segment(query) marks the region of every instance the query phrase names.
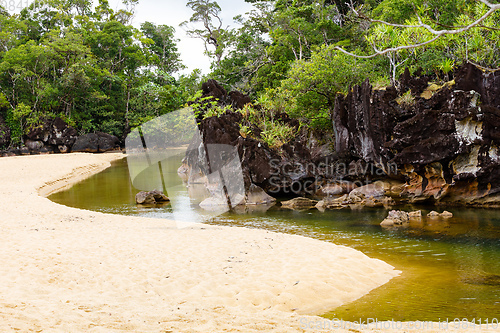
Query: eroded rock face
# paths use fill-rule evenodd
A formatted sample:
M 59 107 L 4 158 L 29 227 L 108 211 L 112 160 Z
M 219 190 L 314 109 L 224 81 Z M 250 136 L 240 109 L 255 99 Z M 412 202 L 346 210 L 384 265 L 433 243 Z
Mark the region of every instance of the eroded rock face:
M 67 152 L 75 142 L 78 136 L 77 131 L 60 118 L 57 117 L 53 119 L 46 120 L 42 126 L 39 126 L 30 131 L 26 136 L 25 141 L 29 144 L 26 144 L 29 149 L 38 152 L 44 146 L 49 146 L 61 152 Z M 43 144 L 41 147 L 39 143 Z
M 211 117 L 204 119 L 200 122 L 201 133 L 206 145 L 217 144 L 235 147 L 240 158 L 245 189 L 245 193 L 248 198 L 252 197 L 252 185 L 258 186 L 272 197 L 284 192 L 302 194 L 306 189 L 305 181 L 314 177 L 313 173 L 305 167 L 310 161 L 310 153 L 299 140 L 283 146 L 281 152 L 269 148 L 266 144 L 254 138 L 240 136 L 239 124 L 242 120 L 242 114 L 229 111 L 218 117 Z M 191 175 L 206 175 L 210 173 L 205 162 L 204 152 L 199 149 L 201 142 L 191 142 L 184 162 L 186 166 L 187 180 L 191 179 Z M 212 162 L 211 169 L 217 171 L 220 167 Z M 251 198 L 249 202 L 254 202 Z
M 299 123 L 285 114 L 277 114 L 273 120 L 298 128 L 296 139 L 273 150 L 260 140 L 261 129 L 249 123 L 253 135 L 241 135 L 239 124 L 246 121 L 241 114 L 230 111 L 221 116 L 199 119 L 203 139 L 206 144 L 222 144 L 236 147 L 241 161 L 246 196 L 252 186 L 257 186 L 273 197 L 294 194 L 298 196 L 308 195 L 326 199 L 317 204 L 319 209 L 367 206 L 391 206 L 400 202 L 432 202 L 475 205 L 500 205 L 500 103 L 500 73 L 485 74 L 468 64 L 458 71 L 455 80 L 439 86 L 420 74 L 412 76 L 406 70 L 397 87 L 374 91 L 368 81 L 352 88 L 347 96 L 338 96 L 334 109 L 335 146 L 318 144 L 312 136 L 304 138 L 299 132 Z M 231 105 L 235 109 L 242 107 L 251 100 L 239 92 L 227 93 L 217 82 L 210 80 L 203 85 L 203 97 L 214 96 L 221 106 Z M 197 149 L 201 143 L 194 143 L 185 159 L 187 174 L 206 174 L 209 170 L 190 170 L 191 166 L 202 158 Z M 343 186 L 348 183 L 362 187 L 357 189 L 352 186 Z M 332 172 L 324 171 L 332 167 L 337 168 Z
M 428 83 L 426 77 L 411 78 L 406 71 L 400 80 L 399 91 L 392 87 L 382 91 L 373 91 L 368 81 L 356 87 L 346 96 L 338 96 L 334 110 L 334 125 L 336 133 L 336 149 L 338 154 L 349 159 L 372 163 L 386 172 L 389 177 L 403 177 L 405 184 L 400 194 L 410 201 L 432 201 L 480 205 L 500 205 L 500 159 L 499 155 L 500 137 L 500 72 L 484 73 L 470 64 L 462 67 L 457 73 L 455 81 L 438 89 L 432 89 L 431 95 L 420 97 Z M 411 103 L 398 103 L 397 96 L 410 90 L 413 96 Z M 391 173 L 391 164 L 397 165 L 397 172 Z

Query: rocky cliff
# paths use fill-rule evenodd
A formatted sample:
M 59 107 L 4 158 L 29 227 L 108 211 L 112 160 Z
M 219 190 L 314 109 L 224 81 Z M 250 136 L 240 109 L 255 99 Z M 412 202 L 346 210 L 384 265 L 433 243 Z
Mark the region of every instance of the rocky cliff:
M 334 125 L 336 136 L 336 150 L 338 154 L 348 159 L 371 163 L 387 172 L 389 178 L 402 178 L 406 182 L 399 197 L 411 202 L 424 201 L 443 203 L 482 205 L 500 205 L 500 73 L 485 73 L 471 65 L 465 65 L 456 72 L 455 80 L 440 87 L 433 85 L 424 77 L 411 77 L 407 71 L 400 80 L 399 90 L 393 87 L 382 90 L 373 90 L 368 81 L 359 86 L 354 87 L 348 95 L 337 97 L 334 113 Z M 389 172 L 387 165 L 397 166 L 397 172 Z
M 485 73 L 471 65 L 465 65 L 456 72 L 454 80 L 441 85 L 430 82 L 430 78 L 418 74 L 411 76 L 407 70 L 399 80 L 398 86 L 375 91 L 368 81 L 352 88 L 349 94 L 337 96 L 333 117 L 334 121 L 335 152 L 319 147 L 310 132 L 299 131 L 298 122 L 285 115 L 279 115 L 278 120 L 297 127 L 297 138 L 277 149 L 272 149 L 260 140 L 241 135 L 238 124 L 242 121 L 241 113 L 229 112 L 221 116 L 200 120 L 200 128 L 206 143 L 228 144 L 237 147 L 240 157 L 247 191 L 257 185 L 273 196 L 287 194 L 321 196 L 339 196 L 347 194 L 357 187 L 375 183 L 384 198 L 377 203 L 420 202 L 466 205 L 500 206 L 500 72 Z M 228 93 L 212 80 L 203 85 L 204 96 L 215 96 L 221 105 L 232 105 L 235 110 L 249 102 L 249 97 L 237 92 Z M 346 201 L 339 197 L 336 200 L 347 204 L 365 202 L 377 205 L 367 188 L 357 191 L 364 196 L 348 195 Z M 195 161 L 198 156 L 188 156 L 187 161 Z M 334 206 L 345 206 L 336 202 Z

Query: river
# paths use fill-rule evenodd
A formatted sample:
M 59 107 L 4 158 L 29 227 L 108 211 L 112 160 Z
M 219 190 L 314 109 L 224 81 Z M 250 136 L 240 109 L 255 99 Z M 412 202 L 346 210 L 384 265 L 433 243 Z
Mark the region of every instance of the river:
M 379 224 L 387 215 L 387 209 L 334 210 L 322 212 L 314 210 L 300 212 L 280 208 L 278 204 L 270 209 L 241 213 L 230 212 L 211 218 L 186 197 L 183 212 L 174 212 L 169 204 L 159 207 L 138 207 L 134 200 L 137 191 L 131 184 L 125 159 L 114 163 L 112 167 L 77 184 L 65 191 L 54 194 L 49 197 L 52 201 L 72 207 L 108 213 L 172 219 L 199 217 L 207 223 L 265 229 L 273 231 L 302 235 L 351 247 L 361 251 L 370 256 L 387 262 L 403 272 L 400 276 L 358 300 L 323 314 L 327 318 L 336 318 L 348 321 L 366 320 L 370 318 L 401 321 L 427 320 L 438 321 L 460 319 L 494 322 L 500 320 L 500 211 L 492 209 L 462 208 L 449 208 L 455 217 L 447 219 L 439 218 L 429 219 L 425 215 L 436 207 L 406 206 L 399 209 L 410 210 L 421 209 L 424 216 L 419 222 L 413 222 L 406 228 L 383 229 Z

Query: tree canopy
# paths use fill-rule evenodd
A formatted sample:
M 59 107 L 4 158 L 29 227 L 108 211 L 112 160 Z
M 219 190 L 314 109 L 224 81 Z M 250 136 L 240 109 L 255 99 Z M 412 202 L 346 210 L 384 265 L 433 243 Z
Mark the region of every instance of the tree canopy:
M 191 0 L 186 3 L 193 15 L 181 25 L 190 36 L 202 39 L 213 67 L 206 77 L 215 79 L 228 89 L 237 89 L 249 94 L 256 100 L 267 101 L 315 127 L 328 128 L 336 94 L 348 92 L 351 86 L 368 78 L 377 85 L 395 84 L 398 77 L 407 67 L 412 73 L 418 69 L 438 80 L 447 80 L 451 72 L 460 64 L 470 62 L 485 70 L 494 70 L 500 66 L 500 5 L 498 1 L 476 0 L 370 0 L 349 2 L 333 0 L 245 0 L 253 5 L 252 11 L 235 16 L 236 28 L 232 22 L 222 22 L 223 8 L 214 0 Z M 99 0 L 95 7 L 90 0 L 38 0 L 17 14 L 10 14 L 0 6 L 0 116 L 12 130 L 12 145 L 20 144 L 24 134 L 48 118 L 59 116 L 83 133 L 102 131 L 122 137 L 133 127 L 153 118 L 181 107 L 199 90 L 201 72 L 195 71 L 188 75 L 178 75 L 179 70 L 184 69 L 174 35 L 176 27 L 143 21 L 138 29 L 131 24 L 138 0 L 123 0 L 123 9 L 113 10 L 107 0 Z

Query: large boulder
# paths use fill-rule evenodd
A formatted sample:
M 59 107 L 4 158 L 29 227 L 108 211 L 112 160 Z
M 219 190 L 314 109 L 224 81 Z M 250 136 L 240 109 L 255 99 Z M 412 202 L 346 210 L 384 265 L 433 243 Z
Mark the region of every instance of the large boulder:
M 99 151 L 99 136 L 95 133 L 90 133 L 78 137 L 74 144 L 72 148 L 72 152 L 81 152 L 98 153 Z
M 25 137 L 25 143 L 28 148 L 33 150 L 33 152 L 37 152 L 45 146 L 50 146 L 61 152 L 68 152 L 77 139 L 78 134 L 76 130 L 59 117 L 46 120 L 43 124 L 32 129 Z M 41 142 L 44 146 L 39 146 Z
M 154 204 L 168 202 L 169 198 L 162 192 L 157 190 L 152 190 L 154 191 L 145 192 L 147 191 L 142 191 L 136 194 L 135 199 L 137 204 L 149 205 Z
M 380 225 L 385 227 L 394 226 L 399 226 L 404 225 L 408 223 L 410 218 L 408 212 L 395 210 L 391 210 L 388 215 L 380 224 Z
M 370 184 L 360 187 L 353 189 L 349 194 L 349 198 L 352 199 L 358 198 L 362 200 L 362 199 L 371 197 L 376 198 L 383 197 L 385 193 L 385 189 L 382 184 L 378 183 L 373 183 L 375 184 Z
M 100 132 L 96 132 L 83 135 L 77 138 L 72 148 L 72 152 L 81 152 L 100 153 L 113 150 L 119 148 L 119 139 L 115 136 L 108 134 Z
M 35 140 L 31 140 L 27 139 L 24 143 L 27 148 L 31 151 L 39 151 L 44 147 L 44 143 L 41 141 Z
M 143 191 L 140 192 L 135 195 L 135 200 L 137 204 L 145 204 L 143 205 L 151 204 L 155 204 L 156 202 L 154 197 L 151 193 Z
M 276 199 L 266 193 L 263 189 L 256 185 L 252 184 L 251 184 L 249 189 L 246 194 L 245 203 L 247 205 L 267 205 L 272 204 L 276 202 Z

